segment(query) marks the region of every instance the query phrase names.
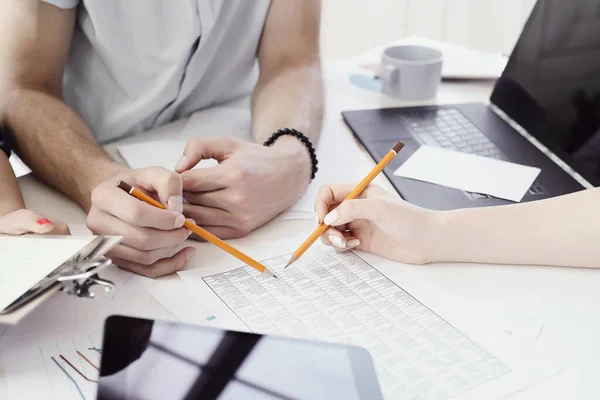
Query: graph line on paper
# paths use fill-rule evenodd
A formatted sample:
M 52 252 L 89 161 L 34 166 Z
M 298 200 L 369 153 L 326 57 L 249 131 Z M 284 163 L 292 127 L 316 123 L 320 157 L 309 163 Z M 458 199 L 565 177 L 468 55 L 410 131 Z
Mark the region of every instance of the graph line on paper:
M 117 296 L 123 287 L 128 284 L 128 283 L 132 278 L 134 275 L 133 273 L 127 274 L 128 275 L 127 277 L 122 284 L 122 285 L 119 286 L 113 295 L 112 294 L 111 300 L 114 300 Z
M 64 360 L 69 366 L 83 378 L 87 381 L 97 383 L 97 380 L 94 380 L 89 378 L 84 374 L 76 367 L 65 357 L 61 354 L 60 353 L 60 358 Z
M 77 349 L 76 353 L 92 366 L 94 368 L 99 371 L 99 368 L 91 361 L 84 355 L 78 350 Z
M 47 364 L 41 348 L 40 346 L 39 351 L 44 368 L 45 372 L 45 378 L 47 378 L 50 383 L 50 375 L 48 370 L 48 366 Z
M 69 337 L 58 337 L 48 340 L 44 338 L 38 339 L 32 335 L 14 335 L 0 341 L 0 369 L 4 369 L 4 386 L 0 381 L 0 399 L 19 399 L 24 398 L 56 400 L 69 400 L 94 399 L 97 388 L 97 382 L 99 371 L 95 368 L 100 366 L 100 353 L 87 348 L 95 348 L 100 349 L 97 331 L 93 334 L 81 332 Z
M 267 260 L 262 263 L 279 276 L 278 280 L 265 279 L 248 266 L 213 275 L 203 277 L 204 282 L 250 330 L 257 333 L 274 334 L 336 342 L 340 341 L 367 348 L 373 357 L 385 398 L 400 398 L 413 397 L 426 399 L 452 397 L 510 373 L 511 369 L 361 258 L 352 252 L 340 253 L 322 250 L 315 250 L 307 254 L 292 267 L 284 270 L 288 255 Z
M 100 354 L 102 354 L 102 350 L 98 348 L 94 347 L 90 347 L 92 348 L 88 348 L 88 350 L 95 351 Z
M 83 400 L 87 400 L 86 399 L 78 384 L 75 380 L 60 364 L 54 357 L 51 357 L 52 360 L 68 378 L 75 386 L 80 395 Z

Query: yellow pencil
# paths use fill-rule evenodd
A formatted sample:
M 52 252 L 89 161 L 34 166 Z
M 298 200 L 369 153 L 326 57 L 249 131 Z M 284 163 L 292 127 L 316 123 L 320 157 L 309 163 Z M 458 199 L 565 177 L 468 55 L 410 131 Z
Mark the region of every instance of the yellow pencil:
M 387 154 L 373 169 L 351 192 L 344 200 L 356 199 L 375 178 L 392 160 L 404 146 L 404 142 L 398 142 Z M 322 223 L 292 255 L 285 268 L 299 259 L 308 249 L 327 229 L 328 225 Z
M 263 265 L 233 247 L 214 235 L 188 220 L 186 220 L 184 226 L 187 229 L 191 231 L 200 237 L 213 244 L 254 268 L 260 272 L 265 273 L 276 278 L 278 277 Z M 146 203 L 159 208 L 166 209 L 163 205 L 143 192 L 122 181 L 120 181 L 117 186 L 129 194 Z

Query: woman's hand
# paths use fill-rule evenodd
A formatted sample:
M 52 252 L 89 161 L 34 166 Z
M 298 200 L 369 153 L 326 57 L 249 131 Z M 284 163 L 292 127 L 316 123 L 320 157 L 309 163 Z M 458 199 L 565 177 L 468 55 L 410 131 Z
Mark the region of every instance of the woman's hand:
M 357 249 L 376 254 L 396 261 L 414 264 L 424 264 L 435 261 L 433 255 L 436 239 L 441 227 L 437 212 L 424 209 L 395 198 L 378 186 L 370 185 L 358 199 L 346 201 L 340 204 L 356 185 L 350 184 L 322 186 L 315 205 L 319 223 L 324 222 L 330 226 L 321 238 L 326 245 L 332 245 L 339 250 Z
M 0 217 L 0 234 L 17 235 L 21 235 L 30 233 L 50 235 L 67 235 L 71 233 L 68 226 L 61 222 L 53 222 L 33 211 L 25 209 L 18 210 Z

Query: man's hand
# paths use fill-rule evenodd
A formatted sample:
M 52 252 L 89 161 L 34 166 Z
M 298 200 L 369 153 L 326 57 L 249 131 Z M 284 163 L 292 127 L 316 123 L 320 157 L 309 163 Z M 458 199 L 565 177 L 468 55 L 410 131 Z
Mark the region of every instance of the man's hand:
M 184 205 L 184 214 L 212 233 L 222 238 L 234 238 L 244 236 L 261 226 L 297 201 L 309 182 L 311 167 L 309 154 L 301 142 L 291 137 L 282 137 L 271 147 L 229 138 L 215 138 L 193 139 L 188 142 L 182 158 L 176 168 L 183 178 L 184 196 L 189 204 Z M 220 164 L 214 167 L 191 170 L 201 159 L 216 159 Z
M 179 174 L 157 167 L 138 170 L 128 170 L 118 173 L 98 186 L 94 190 L 91 197 L 91 207 L 86 221 L 89 229 L 95 234 L 116 235 L 124 237 L 123 241 L 108 254 L 118 266 L 149 277 L 157 277 L 181 270 L 196 251 L 192 246 L 174 252 L 189 236 L 191 232 L 184 228 L 185 218 L 182 212 L 182 182 Z M 157 195 L 158 200 L 168 208 L 164 210 L 150 205 L 131 196 L 115 186 L 121 180 L 152 195 Z

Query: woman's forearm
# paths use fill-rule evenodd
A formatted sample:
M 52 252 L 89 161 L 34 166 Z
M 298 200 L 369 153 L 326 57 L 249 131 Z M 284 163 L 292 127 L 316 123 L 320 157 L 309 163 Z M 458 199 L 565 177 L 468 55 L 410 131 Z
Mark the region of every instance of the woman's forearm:
M 15 55 L 20 49 L 16 44 L 21 42 L 23 38 L 32 36 L 36 29 L 35 21 L 26 17 L 27 13 L 37 13 L 38 2 L 34 0 L 21 0 L 17 1 L 0 1 L 0 120 L 2 119 L 7 94 L 13 83 L 14 65 Z M 25 207 L 18 183 L 5 153 L 0 150 L 0 216 Z
M 11 166 L 5 154 L 0 150 L 0 216 L 2 216 L 19 209 L 24 208 L 24 201 L 19 186 L 18 182 L 14 174 Z
M 467 209 L 440 212 L 440 236 L 435 240 L 434 259 L 440 262 L 466 262 L 529 265 L 540 265 L 595 268 L 600 266 L 600 187 L 559 197 L 532 202 L 505 206 Z

